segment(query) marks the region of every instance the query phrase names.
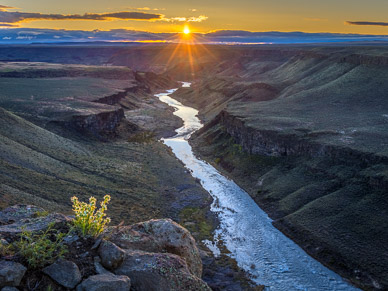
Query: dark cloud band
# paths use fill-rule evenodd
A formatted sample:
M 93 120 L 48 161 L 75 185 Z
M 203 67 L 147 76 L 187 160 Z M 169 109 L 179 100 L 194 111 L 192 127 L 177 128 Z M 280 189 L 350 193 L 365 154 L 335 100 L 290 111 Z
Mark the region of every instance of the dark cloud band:
M 346 21 L 345 23 L 349 25 L 367 26 L 388 26 L 388 22 L 378 22 L 362 21 Z
M 0 27 L 18 27 L 18 25 L 6 23 L 0 23 Z
M 67 15 L 61 14 L 44 14 L 40 13 L 18 12 L 14 12 L 4 11 L 6 8 L 0 6 L 0 22 L 5 23 L 15 23 L 31 21 L 36 20 L 95 20 L 99 21 L 120 20 L 157 20 L 162 19 L 162 15 L 158 14 L 139 12 L 131 12 L 123 11 L 125 12 L 105 13 L 98 14 L 96 13 L 87 13 L 82 15 L 76 14 L 71 14 Z
M 10 9 L 14 9 L 16 8 L 8 6 L 2 5 L 0 5 L 0 11 L 5 11 Z

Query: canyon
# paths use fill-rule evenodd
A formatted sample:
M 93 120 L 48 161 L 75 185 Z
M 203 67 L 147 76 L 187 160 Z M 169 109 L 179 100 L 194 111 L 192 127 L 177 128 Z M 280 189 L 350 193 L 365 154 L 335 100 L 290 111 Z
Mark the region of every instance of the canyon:
M 50 210 L 65 212 L 69 209 L 69 197 L 73 194 L 88 196 L 91 192 L 99 197 L 108 192 L 112 195 L 112 217 L 116 223 L 122 218 L 131 223 L 154 218 L 172 218 L 190 230 L 198 242 L 208 239 L 217 226 L 217 220 L 210 210 L 211 198 L 198 182 L 157 138 L 175 136 L 175 129 L 182 126 L 182 121 L 173 114 L 173 109 L 152 95 L 179 86 L 177 81 L 191 81 L 193 86 L 179 88 L 170 96 L 186 105 L 196 108 L 204 126 L 189 139 L 195 153 L 243 188 L 270 217 L 274 225 L 312 256 L 363 290 L 384 290 L 388 285 L 386 275 L 387 255 L 388 116 L 387 84 L 388 54 L 385 45 L 305 45 L 239 46 L 197 45 L 189 59 L 187 45 L 150 45 L 128 46 L 120 44 L 115 46 L 65 46 L 47 45 L 0 47 L 1 114 L 0 119 L 1 149 L 1 208 L 19 203 L 34 204 Z M 235 288 L 251 288 L 251 283 L 228 255 L 219 260 L 204 258 L 204 275 L 210 287 L 223 289 L 213 280 L 217 276 Z M 232 281 L 226 274 L 232 272 Z

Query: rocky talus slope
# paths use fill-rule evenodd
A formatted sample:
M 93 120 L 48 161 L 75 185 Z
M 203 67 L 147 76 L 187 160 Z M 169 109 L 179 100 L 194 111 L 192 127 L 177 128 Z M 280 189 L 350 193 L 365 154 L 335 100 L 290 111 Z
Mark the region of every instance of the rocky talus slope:
M 17 253 L 2 255 L 0 262 L 0 284 L 1 290 L 30 290 L 31 286 L 35 286 L 34 290 L 75 290 L 79 291 L 104 290 L 142 290 L 146 291 L 181 290 L 210 290 L 206 283 L 201 280 L 202 270 L 202 264 L 200 254 L 194 239 L 186 229 L 169 219 L 157 219 L 126 226 L 109 227 L 98 239 L 79 236 L 75 233 L 69 233 L 62 239 L 68 250 L 63 257 L 48 265 L 38 268 L 30 268 L 24 258 Z M 44 231 L 50 223 L 54 222 L 54 229 L 65 231 L 71 223 L 71 218 L 60 213 L 53 213 L 41 216 L 43 209 L 30 205 L 17 205 L 0 211 L 0 237 L 2 246 L 10 245 L 19 239 L 22 231 L 29 231 L 36 233 Z

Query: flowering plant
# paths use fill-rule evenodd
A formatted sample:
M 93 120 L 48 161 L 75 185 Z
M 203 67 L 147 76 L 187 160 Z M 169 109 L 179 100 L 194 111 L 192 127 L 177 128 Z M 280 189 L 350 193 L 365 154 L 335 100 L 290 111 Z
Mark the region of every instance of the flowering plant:
M 103 200 L 100 204 L 101 207 L 96 211 L 96 204 L 97 200 L 93 196 L 89 198 L 89 203 L 81 202 L 75 196 L 71 198 L 73 205 L 73 210 L 75 214 L 75 218 L 73 222 L 75 227 L 85 236 L 89 235 L 94 236 L 98 236 L 102 232 L 103 232 L 107 224 L 109 224 L 111 220 L 109 217 L 104 217 L 106 216 L 105 212 L 107 209 L 107 205 L 111 198 L 110 195 L 105 195 Z

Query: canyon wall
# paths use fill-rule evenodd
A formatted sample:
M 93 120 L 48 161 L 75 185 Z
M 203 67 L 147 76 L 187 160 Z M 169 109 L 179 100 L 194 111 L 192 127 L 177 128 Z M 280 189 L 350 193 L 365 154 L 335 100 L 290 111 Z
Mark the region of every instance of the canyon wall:
M 388 109 L 386 51 L 376 48 L 372 55 L 372 49 L 363 50 L 358 48 L 340 51 L 332 48 L 321 48 L 288 52 L 266 51 L 258 50 L 239 60 L 239 66 L 233 65 L 236 60 L 232 60 L 230 66 L 214 67 L 221 72 L 212 76 L 202 75 L 190 89 L 180 89 L 174 94 L 180 101 L 197 108 L 205 126 L 192 137 L 191 142 L 197 153 L 243 187 L 250 195 L 274 220 L 273 224 L 305 249 L 308 253 L 364 290 L 385 290 L 388 285 L 385 274 L 388 261 L 384 254 L 388 251 L 385 243 L 388 239 L 387 222 L 388 151 L 388 120 L 385 116 Z M 273 93 L 269 99 L 266 91 L 252 90 L 253 84 L 267 84 Z M 232 69 L 233 75 L 224 73 Z

